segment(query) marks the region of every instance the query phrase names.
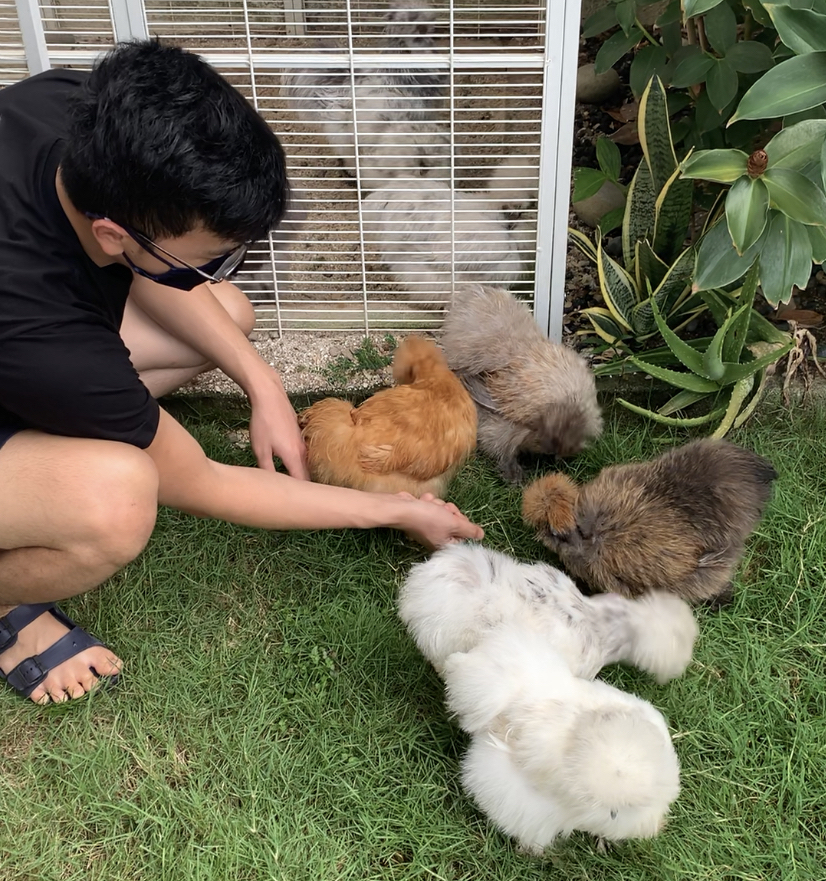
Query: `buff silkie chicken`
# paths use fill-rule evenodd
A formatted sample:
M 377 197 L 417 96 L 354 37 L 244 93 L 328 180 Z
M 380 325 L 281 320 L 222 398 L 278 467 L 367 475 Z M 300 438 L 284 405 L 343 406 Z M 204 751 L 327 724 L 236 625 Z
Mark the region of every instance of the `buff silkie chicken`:
M 407 492 L 418 497 L 429 492 L 443 498 L 452 478 L 475 448 L 477 424 L 475 405 L 462 384 L 449 369 L 442 353 L 434 342 L 412 335 L 403 341 L 396 352 L 393 363 L 393 374 L 397 386 L 377 392 L 357 407 L 344 400 L 329 398 L 319 401 L 301 414 L 299 421 L 307 447 L 308 464 L 312 479 L 317 482 L 376 492 Z
M 538 530 L 538 538 L 558 556 L 567 570 L 594 589 L 634 597 L 651 590 L 670 591 L 689 601 L 709 601 L 718 606 L 732 598 L 732 579 L 748 537 L 758 523 L 769 500 L 776 473 L 771 463 L 757 454 L 726 441 L 706 438 L 677 447 L 650 461 L 607 467 L 588 483 L 579 487 L 562 473 L 544 475 L 525 489 L 523 499 L 523 519 Z

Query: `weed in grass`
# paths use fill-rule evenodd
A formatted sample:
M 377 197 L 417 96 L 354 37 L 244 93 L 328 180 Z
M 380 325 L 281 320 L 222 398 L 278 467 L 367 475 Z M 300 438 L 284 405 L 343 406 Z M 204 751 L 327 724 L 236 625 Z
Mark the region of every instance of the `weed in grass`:
M 488 881 L 821 881 L 826 858 L 821 822 L 826 804 L 826 509 L 826 414 L 816 407 L 787 413 L 771 402 L 731 438 L 772 459 L 779 473 L 774 500 L 748 547 L 731 606 L 717 613 L 699 610 L 701 633 L 694 662 L 682 679 L 661 687 L 631 668 L 608 668 L 604 678 L 653 702 L 667 716 L 682 764 L 682 790 L 667 827 L 657 840 L 628 842 L 599 855 L 589 839 L 576 833 L 541 860 L 519 855 L 511 842 L 491 828 L 460 791 L 457 766 L 466 741 L 444 711 L 442 686 L 399 623 L 393 603 L 399 582 L 423 551 L 391 531 L 271 533 L 191 518 L 165 509 L 145 554 L 100 589 L 66 602 L 66 610 L 127 660 L 120 687 L 74 704 L 36 709 L 4 689 L 0 694 L 0 881 Z M 488 545 L 526 559 L 549 559 L 520 518 L 520 491 L 501 484 L 491 463 L 480 457 L 468 463 L 453 485 L 451 499 L 486 529 Z M 605 435 L 596 446 L 562 467 L 578 479 L 589 479 L 604 465 L 658 455 L 661 438 L 684 439 L 609 410 Z M 176 399 L 168 404 L 214 458 L 251 465 L 250 454 L 229 444 L 225 431 L 242 423 L 243 405 Z
M 361 344 L 352 352 L 352 356 L 341 355 L 324 368 L 323 374 L 332 387 L 344 387 L 351 378 L 361 372 L 374 372 L 382 369 L 392 362 L 393 353 L 398 344 L 393 334 L 386 334 L 380 349 L 369 337 L 365 337 Z

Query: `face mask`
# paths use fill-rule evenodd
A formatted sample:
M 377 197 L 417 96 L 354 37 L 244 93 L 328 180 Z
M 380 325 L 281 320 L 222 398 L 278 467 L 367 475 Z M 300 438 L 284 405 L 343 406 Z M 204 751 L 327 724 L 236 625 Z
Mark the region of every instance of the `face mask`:
M 154 282 L 180 290 L 188 291 L 205 282 L 216 283 L 234 275 L 242 266 L 250 243 L 243 243 L 228 253 L 215 258 L 202 266 L 196 267 L 168 252 L 142 234 L 121 223 L 117 224 L 139 245 L 156 259 L 170 267 L 167 271 L 157 274 L 152 274 L 138 266 L 124 253 L 124 258 L 133 272 Z M 101 215 L 86 212 L 86 216 L 92 219 L 111 219 Z

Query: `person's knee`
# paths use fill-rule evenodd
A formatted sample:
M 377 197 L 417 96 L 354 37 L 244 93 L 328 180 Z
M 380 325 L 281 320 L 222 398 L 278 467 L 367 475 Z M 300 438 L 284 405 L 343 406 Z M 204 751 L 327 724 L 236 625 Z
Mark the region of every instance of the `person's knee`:
M 83 526 L 85 548 L 81 553 L 88 554 L 93 562 L 115 571 L 128 564 L 140 554 L 151 536 L 156 521 L 158 504 L 158 473 L 153 461 L 146 453 L 128 444 L 108 444 L 96 458 L 94 476 L 87 487 L 87 501 Z
M 248 297 L 237 287 L 229 282 L 222 282 L 220 286 L 216 286 L 215 294 L 236 325 L 241 329 L 245 336 L 249 336 L 254 328 L 256 321 L 256 316 L 254 308 Z

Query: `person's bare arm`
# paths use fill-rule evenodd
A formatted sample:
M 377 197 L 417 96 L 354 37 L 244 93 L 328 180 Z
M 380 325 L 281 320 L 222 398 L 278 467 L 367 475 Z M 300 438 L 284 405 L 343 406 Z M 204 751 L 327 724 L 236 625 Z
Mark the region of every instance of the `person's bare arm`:
M 400 529 L 427 547 L 433 548 L 462 539 L 482 539 L 483 531 L 461 514 L 455 506 L 436 500 L 419 500 L 409 496 L 371 493 L 301 481 L 284 474 L 252 468 L 222 464 L 208 459 L 195 439 L 163 409 L 155 440 L 147 450 L 158 470 L 160 479 L 159 502 L 197 516 L 219 519 L 243 525 L 275 530 L 390 527 Z
M 252 446 L 260 467 L 274 471 L 272 456 L 278 454 L 292 476 L 309 479 L 306 465 L 304 445 L 295 414 L 277 372 L 264 361 L 210 290 L 211 285 L 205 283 L 188 292 L 175 291 L 137 276 L 130 290 L 130 297 L 152 320 L 217 366 L 244 390 L 253 409 L 250 429 Z

